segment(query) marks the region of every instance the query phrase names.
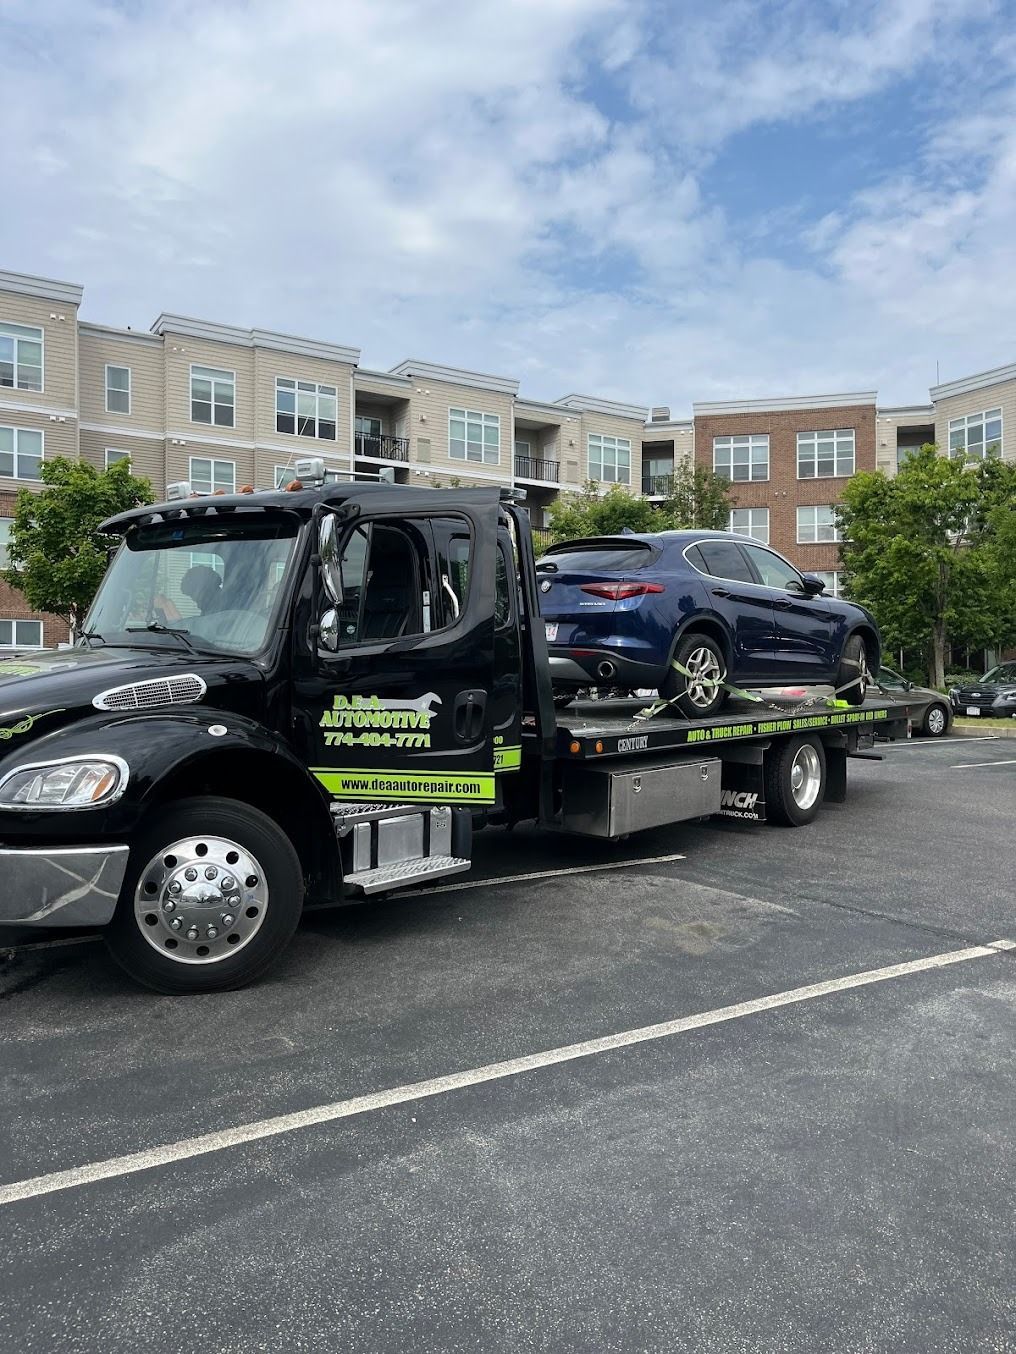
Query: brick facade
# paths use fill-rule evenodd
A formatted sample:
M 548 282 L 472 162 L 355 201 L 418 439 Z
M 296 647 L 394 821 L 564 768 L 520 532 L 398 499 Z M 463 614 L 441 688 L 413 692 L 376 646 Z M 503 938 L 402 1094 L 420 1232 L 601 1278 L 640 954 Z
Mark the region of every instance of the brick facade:
M 837 503 L 847 482 L 845 477 L 797 479 L 797 433 L 852 428 L 855 435 L 855 471 L 876 469 L 875 404 L 786 409 L 694 415 L 696 462 L 712 469 L 714 437 L 769 434 L 769 480 L 734 483 L 731 499 L 735 507 L 768 507 L 771 545 L 804 571 L 837 570 L 839 566 L 839 546 L 833 543 L 797 544 L 797 506 L 819 506 Z
M 21 593 L 10 587 L 0 578 L 0 620 L 43 620 L 43 642 L 48 647 L 67 641 L 69 637 L 69 630 L 66 622 L 55 616 L 41 615 L 30 608 Z M 0 518 L 12 518 L 14 514 L 15 492 L 0 490 Z

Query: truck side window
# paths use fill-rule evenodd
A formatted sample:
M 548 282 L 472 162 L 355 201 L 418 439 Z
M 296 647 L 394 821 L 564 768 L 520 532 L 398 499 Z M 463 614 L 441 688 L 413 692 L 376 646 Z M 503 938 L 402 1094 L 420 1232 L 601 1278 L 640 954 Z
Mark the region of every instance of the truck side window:
M 440 614 L 444 627 L 453 624 L 466 609 L 469 588 L 472 541 L 470 529 L 465 518 L 439 517 L 431 519 L 437 551 L 437 578 L 434 586 L 440 593 Z
M 506 547 L 503 542 L 499 542 L 495 557 L 495 597 L 494 612 L 495 628 L 500 629 L 508 627 L 512 620 L 511 588 L 509 568 L 506 556 Z
M 385 523 L 374 523 L 367 526 L 358 526 L 345 541 L 342 557 L 343 604 L 339 610 L 340 647 L 399 638 L 424 633 L 423 613 L 426 542 L 422 534 L 410 525 L 396 526 Z

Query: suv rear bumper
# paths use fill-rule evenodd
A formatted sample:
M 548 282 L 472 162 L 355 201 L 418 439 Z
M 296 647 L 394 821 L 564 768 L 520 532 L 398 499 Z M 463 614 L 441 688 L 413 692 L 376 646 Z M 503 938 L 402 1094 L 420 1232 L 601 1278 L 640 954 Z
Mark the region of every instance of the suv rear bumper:
M 659 664 L 639 662 L 607 649 L 601 651 L 584 653 L 577 657 L 570 653 L 555 653 L 552 648 L 549 655 L 552 684 L 557 687 L 618 686 L 634 688 L 656 688 L 662 679 Z M 610 674 L 602 674 L 598 670 L 603 663 L 611 663 L 613 670 Z
M 25 848 L 0 847 L 0 926 L 56 927 L 104 925 L 111 920 L 118 900 L 128 860 L 129 848 L 125 845 Z

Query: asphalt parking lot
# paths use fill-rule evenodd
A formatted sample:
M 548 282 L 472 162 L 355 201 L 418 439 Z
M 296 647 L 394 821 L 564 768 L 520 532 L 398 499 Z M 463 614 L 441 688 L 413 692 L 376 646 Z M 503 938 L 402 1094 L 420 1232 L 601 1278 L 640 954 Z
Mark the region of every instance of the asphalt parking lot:
M 614 847 L 523 832 L 482 835 L 479 878 L 396 901 L 308 916 L 283 964 L 258 988 L 219 996 L 173 1000 L 136 991 L 92 942 L 18 951 L 0 960 L 0 1348 L 21 1351 L 572 1351 L 1015 1351 L 1013 1051 L 1016 1034 L 1016 953 L 995 944 L 1016 937 L 1016 749 L 1011 742 L 952 739 L 888 747 L 883 763 L 852 762 L 850 798 L 801 831 L 713 822 L 651 832 Z

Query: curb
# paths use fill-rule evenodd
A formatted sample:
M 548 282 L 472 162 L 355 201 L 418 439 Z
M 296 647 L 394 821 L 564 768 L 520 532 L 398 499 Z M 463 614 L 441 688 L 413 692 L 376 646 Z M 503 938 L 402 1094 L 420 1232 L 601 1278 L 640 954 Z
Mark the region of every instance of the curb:
M 954 722 L 950 731 L 955 735 L 960 736 L 991 736 L 1003 739 L 1009 739 L 1016 738 L 1016 719 L 1011 727 L 1000 727 L 972 722 Z

